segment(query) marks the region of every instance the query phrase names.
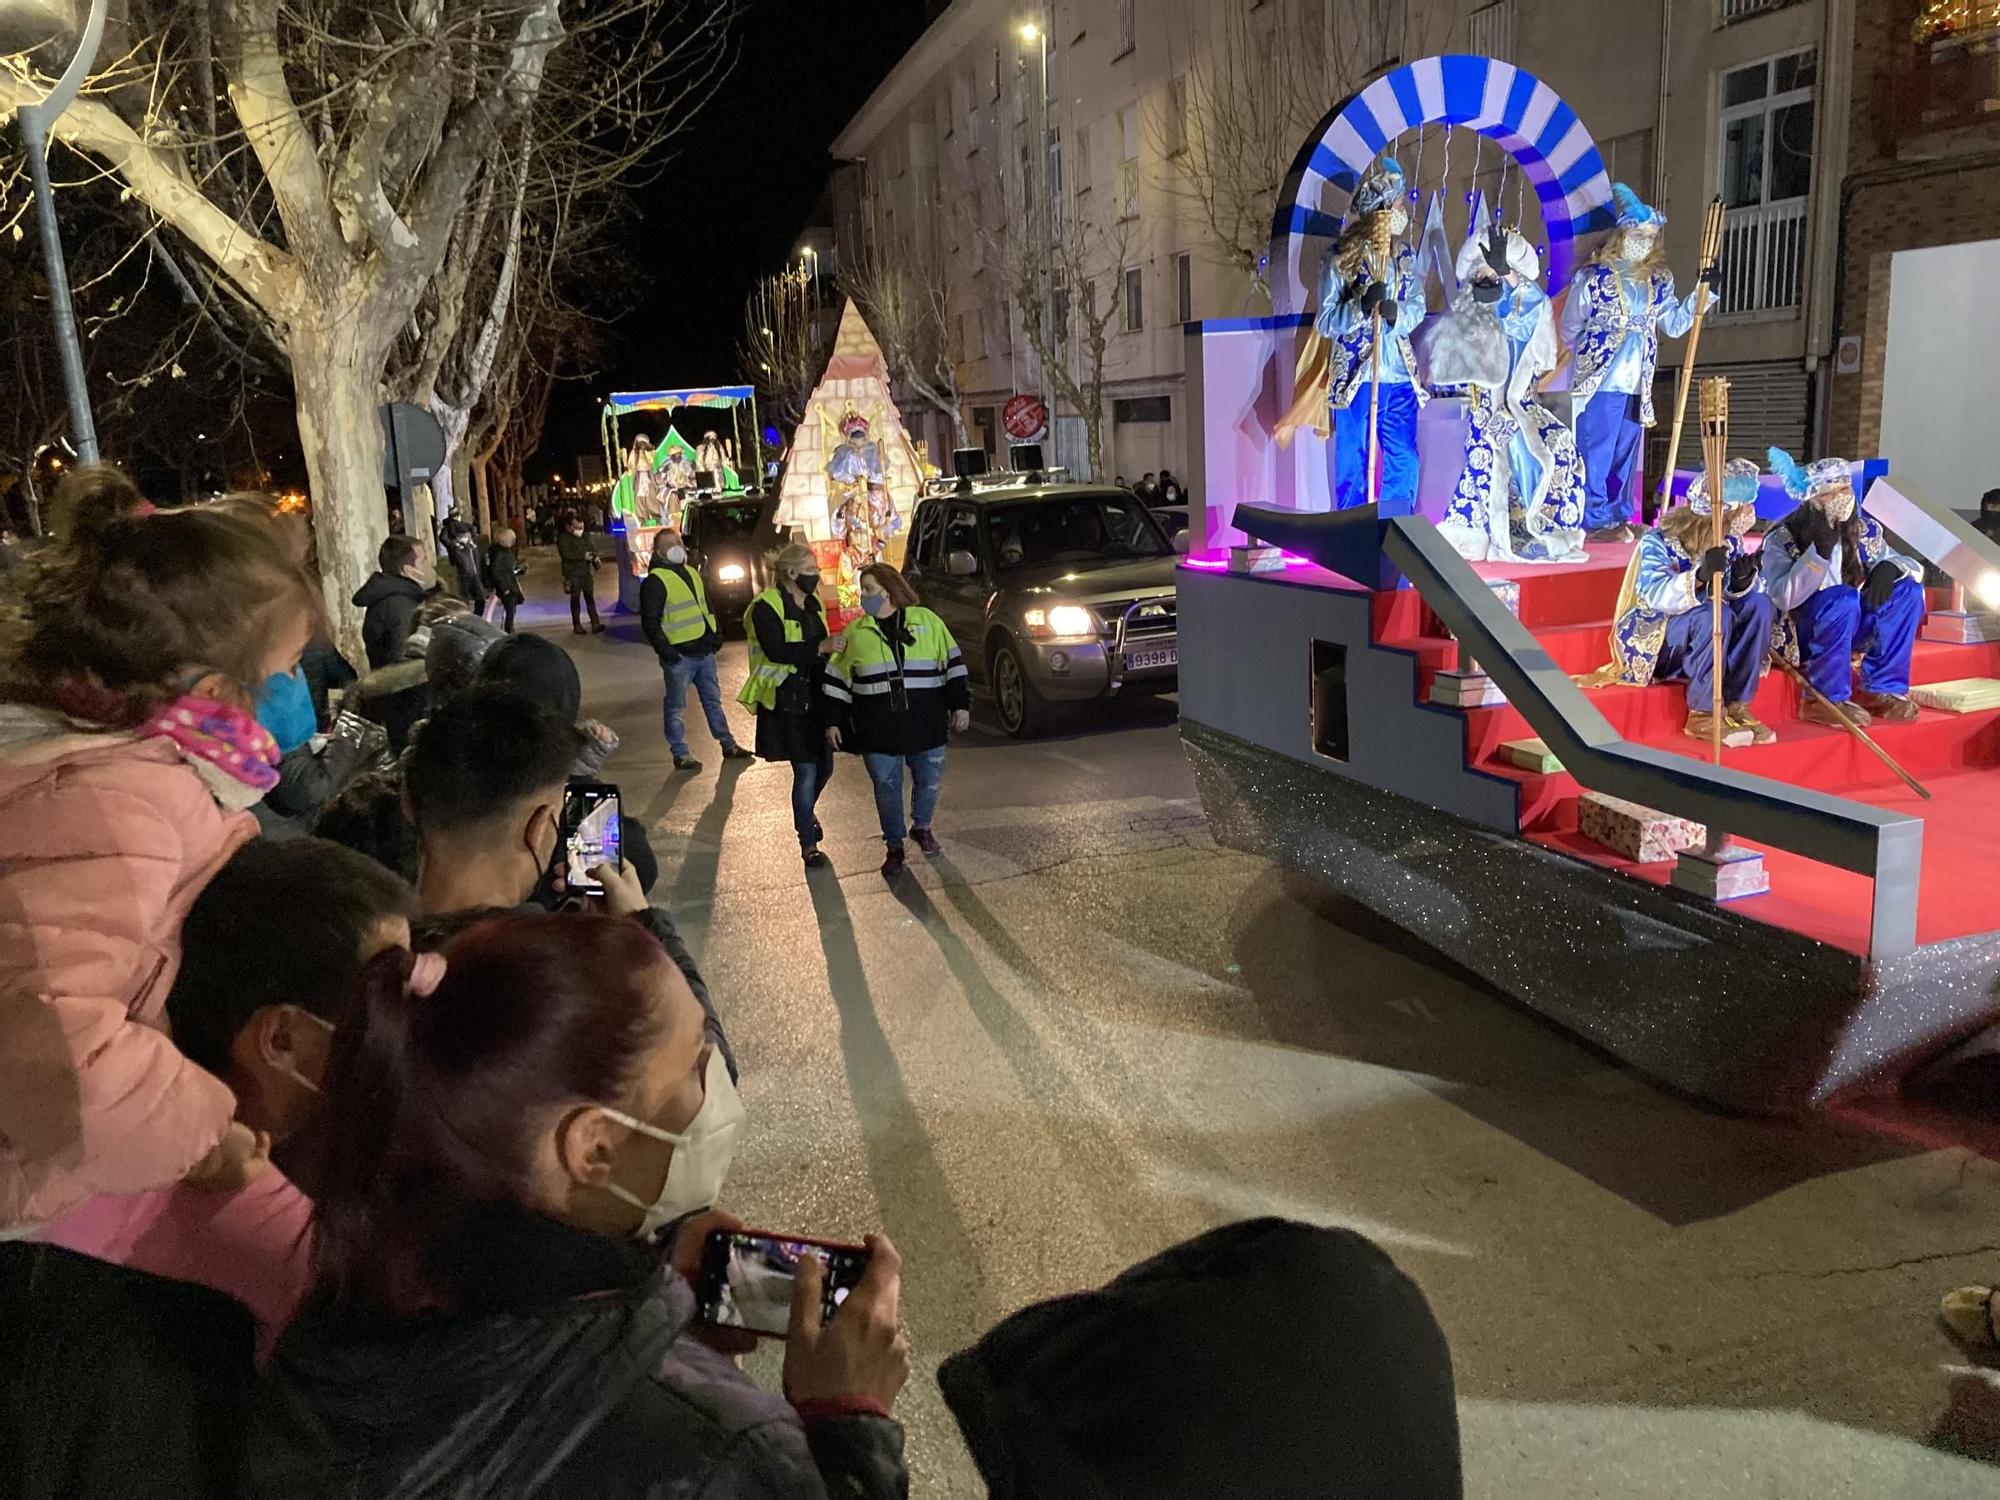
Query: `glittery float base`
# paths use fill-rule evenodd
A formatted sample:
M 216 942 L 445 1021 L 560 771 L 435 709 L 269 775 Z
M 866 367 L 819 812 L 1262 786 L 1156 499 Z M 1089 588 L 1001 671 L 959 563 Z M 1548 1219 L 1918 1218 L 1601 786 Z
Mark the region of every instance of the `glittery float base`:
M 1261 748 L 1184 718 L 1183 741 L 1216 840 L 1312 875 L 1505 995 L 1666 1084 L 1726 1109 L 1762 1115 L 1796 1115 L 1823 1107 L 1839 1095 L 1890 1088 L 1902 1073 L 1999 1016 L 2000 932 L 1930 945 L 1883 964 L 1740 915 L 1680 891 L 1640 883 Z

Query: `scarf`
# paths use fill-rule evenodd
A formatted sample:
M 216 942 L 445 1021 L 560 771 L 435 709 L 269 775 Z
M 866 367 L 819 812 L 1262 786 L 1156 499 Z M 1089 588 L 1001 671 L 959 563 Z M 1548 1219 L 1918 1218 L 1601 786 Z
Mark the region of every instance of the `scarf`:
M 185 761 L 199 774 L 216 800 L 232 810 L 246 810 L 277 784 L 280 755 L 276 741 L 248 710 L 213 699 L 187 693 L 163 704 L 138 728 L 141 736 L 159 736 L 173 741 Z

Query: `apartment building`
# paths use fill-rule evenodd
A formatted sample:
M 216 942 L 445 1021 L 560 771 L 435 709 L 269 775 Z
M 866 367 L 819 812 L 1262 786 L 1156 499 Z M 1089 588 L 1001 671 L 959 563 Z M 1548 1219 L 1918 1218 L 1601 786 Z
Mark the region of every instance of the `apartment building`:
M 1897 394 L 1917 341 L 1941 327 L 1942 311 L 1907 288 L 1976 274 L 2000 227 L 2000 4 L 1987 0 L 1084 0 L 956 0 L 941 12 L 835 143 L 838 234 L 921 234 L 946 221 L 949 194 L 1033 215 L 1044 191 L 1060 213 L 1112 213 L 1134 230 L 1116 274 L 1123 303 L 1104 357 L 1104 474 L 1185 467 L 1184 327 L 1191 321 L 1262 314 L 1269 305 L 1189 184 L 1182 156 L 1223 113 L 1200 102 L 1241 70 L 1245 46 L 1286 53 L 1302 143 L 1315 120 L 1372 77 L 1423 55 L 1463 51 L 1498 56 L 1540 77 L 1579 114 L 1612 171 L 1668 211 L 1670 258 L 1684 285 L 1693 274 L 1704 208 L 1718 194 L 1725 204 L 1723 302 L 1704 328 L 1700 366 L 1732 375 L 1736 445 L 1877 451 L 1936 409 L 1937 361 L 1917 401 Z M 1012 393 L 1049 391 L 1004 286 L 970 235 L 946 245 L 961 393 L 975 439 L 1002 448 L 998 412 Z M 1433 126 L 1394 143 L 1426 213 L 1435 198 L 1455 250 L 1480 202 L 1537 232 L 1536 201 L 1497 146 Z M 1055 449 L 1080 469 L 1079 415 L 1056 402 Z M 918 422 L 937 453 L 950 447 L 948 423 L 935 413 Z M 1670 394 L 1684 346 L 1663 350 L 1662 394 Z M 1951 245 L 1960 251 L 1920 267 L 1897 257 Z M 1665 430 L 1655 433 L 1648 468 L 1665 459 Z M 1892 318 L 1891 290 L 1914 311 Z

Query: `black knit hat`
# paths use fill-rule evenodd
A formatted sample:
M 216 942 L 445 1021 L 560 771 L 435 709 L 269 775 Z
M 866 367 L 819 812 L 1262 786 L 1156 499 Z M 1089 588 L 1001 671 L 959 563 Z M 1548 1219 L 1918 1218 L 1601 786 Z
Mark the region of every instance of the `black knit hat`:
M 488 649 L 481 663 L 478 681 L 483 685 L 500 685 L 531 699 L 567 723 L 576 723 L 581 716 L 581 687 L 579 674 L 567 652 L 555 643 L 533 634 L 511 636 Z

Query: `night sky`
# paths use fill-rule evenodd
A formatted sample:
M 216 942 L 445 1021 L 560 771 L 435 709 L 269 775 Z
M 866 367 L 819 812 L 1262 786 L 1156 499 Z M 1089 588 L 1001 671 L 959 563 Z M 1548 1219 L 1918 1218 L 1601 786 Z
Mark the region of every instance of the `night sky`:
M 740 381 L 737 354 L 744 300 L 758 277 L 778 268 L 791 253 L 831 172 L 830 144 L 926 24 L 924 0 L 878 0 L 828 7 L 797 0 L 743 0 L 743 55 L 733 74 L 676 146 L 677 156 L 644 202 L 644 215 L 632 230 L 632 250 L 652 279 L 638 309 L 614 329 L 615 346 L 600 378 L 559 387 L 534 478 L 567 469 L 575 453 L 598 453 L 598 399 L 604 392 Z

